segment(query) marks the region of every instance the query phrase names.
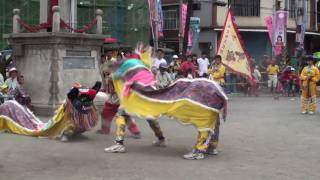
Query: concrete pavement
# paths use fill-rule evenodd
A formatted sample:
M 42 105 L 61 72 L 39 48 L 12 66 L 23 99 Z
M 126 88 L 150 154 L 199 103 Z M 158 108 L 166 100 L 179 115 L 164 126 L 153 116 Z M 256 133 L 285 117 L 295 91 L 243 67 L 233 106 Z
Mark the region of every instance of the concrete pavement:
M 229 115 L 226 123 L 222 123 L 221 132 L 221 141 L 219 147 L 220 154 L 200 161 L 189 161 L 182 159 L 182 155 L 190 150 L 196 139 L 196 130 L 192 127 L 181 126 L 178 122 L 163 117 L 160 122 L 167 140 L 168 148 L 157 148 L 150 146 L 154 137 L 146 122 L 139 119 L 138 123 L 142 130 L 142 139 L 138 140 L 126 138 L 127 154 L 109 154 L 102 152 L 105 147 L 113 144 L 113 135 L 106 136 L 102 135 L 97 135 L 94 131 L 85 133 L 85 137 L 80 137 L 69 143 L 62 143 L 58 141 L 7 134 L 0 134 L 0 180 L 52 180 L 56 179 L 67 180 L 148 180 L 176 179 L 187 180 L 200 179 L 235 180 L 241 179 L 250 180 L 300 180 L 304 179 L 313 180 L 320 180 L 320 117 L 319 113 L 313 116 L 300 114 L 299 103 L 298 99 L 293 101 L 287 98 L 282 98 L 278 100 L 268 97 L 251 98 L 235 97 L 230 100 L 229 107 Z

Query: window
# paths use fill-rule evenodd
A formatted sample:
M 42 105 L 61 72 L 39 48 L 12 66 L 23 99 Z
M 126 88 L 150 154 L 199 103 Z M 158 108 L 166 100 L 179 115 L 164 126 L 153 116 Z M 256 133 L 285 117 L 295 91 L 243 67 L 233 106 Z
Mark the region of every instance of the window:
M 320 23 L 320 1 L 318 1 L 317 6 L 317 19 L 319 25 Z
M 164 30 L 177 30 L 179 26 L 178 21 L 179 14 L 177 9 L 169 9 L 167 10 L 163 10 L 164 22 Z
M 289 3 L 289 18 L 295 18 L 295 13 L 296 7 L 295 0 L 290 0 Z
M 231 7 L 235 16 L 260 16 L 260 0 L 228 0 L 229 7 L 231 4 Z

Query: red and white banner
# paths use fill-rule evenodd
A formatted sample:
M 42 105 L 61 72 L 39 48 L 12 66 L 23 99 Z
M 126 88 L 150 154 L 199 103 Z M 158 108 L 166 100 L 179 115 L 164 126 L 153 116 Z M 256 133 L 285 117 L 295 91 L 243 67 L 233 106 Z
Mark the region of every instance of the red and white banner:
M 163 16 L 162 5 L 161 0 L 148 0 L 149 8 L 149 17 L 150 25 L 153 37 L 156 38 L 163 37 L 163 32 L 164 20 Z M 155 8 L 157 8 L 158 12 L 158 16 L 156 16 L 155 11 L 156 13 Z M 155 37 L 156 33 L 158 36 L 159 37 Z M 157 24 L 158 26 L 156 26 L 156 22 Z M 158 19 L 155 18 L 157 17 Z M 158 33 L 155 32 L 157 31 Z M 155 28 L 157 27 L 157 29 Z
M 266 26 L 267 26 L 269 38 L 270 38 L 270 42 L 272 43 L 272 39 L 273 27 L 273 20 L 272 16 L 268 16 L 264 18 Z
M 158 16 L 158 24 L 157 28 L 158 26 L 157 32 L 158 30 L 158 38 L 162 37 L 164 36 L 163 32 L 164 24 L 164 20 L 162 8 L 162 4 L 161 0 L 157 0 Z
M 154 29 L 154 22 L 155 16 L 154 18 L 155 10 L 155 0 L 148 0 L 149 8 L 149 21 L 152 34 L 152 37 L 155 38 Z
M 183 3 L 181 7 L 181 14 L 182 18 L 181 16 L 182 22 L 182 36 L 184 36 L 185 28 L 186 24 L 187 10 L 187 4 L 185 3 Z
M 252 78 L 251 59 L 244 47 L 242 43 L 240 35 L 238 31 L 236 23 L 234 17 L 230 8 L 229 8 L 225 22 L 224 27 L 218 48 L 218 54 L 221 55 L 222 59 L 222 63 L 226 66 L 226 68 L 238 74 L 243 76 L 249 80 L 250 80 L 251 82 Z

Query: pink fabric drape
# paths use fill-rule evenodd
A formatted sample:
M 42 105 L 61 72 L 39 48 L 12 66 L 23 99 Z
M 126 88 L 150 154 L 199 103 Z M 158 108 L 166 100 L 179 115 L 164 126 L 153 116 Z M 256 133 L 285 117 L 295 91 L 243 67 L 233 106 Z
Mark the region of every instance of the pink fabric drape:
M 136 74 L 130 79 L 125 83 L 124 92 L 123 90 L 123 94 L 126 98 L 130 93 L 132 84 L 135 82 L 137 82 L 145 86 L 154 86 L 155 84 L 155 80 L 154 76 L 151 71 L 146 70 L 142 70 Z

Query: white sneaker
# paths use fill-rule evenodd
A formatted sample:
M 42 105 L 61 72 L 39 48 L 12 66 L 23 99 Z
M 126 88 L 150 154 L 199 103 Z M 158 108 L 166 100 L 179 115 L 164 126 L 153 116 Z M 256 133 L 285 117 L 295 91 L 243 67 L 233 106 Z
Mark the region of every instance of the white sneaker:
M 313 115 L 315 113 L 311 111 L 308 112 L 309 115 Z
M 105 152 L 110 153 L 124 153 L 126 150 L 124 145 L 120 144 L 116 144 L 114 145 L 113 145 L 104 149 Z
M 166 147 L 166 145 L 165 140 L 157 140 L 152 142 L 152 146 L 157 147 Z
M 307 114 L 307 111 L 303 111 L 300 113 L 304 114 Z
M 203 153 L 195 152 L 191 152 L 183 156 L 184 159 L 191 160 L 200 160 L 205 158 L 204 154 Z
M 62 142 L 68 142 L 69 140 L 68 136 L 66 135 L 62 135 L 61 139 L 59 140 Z

